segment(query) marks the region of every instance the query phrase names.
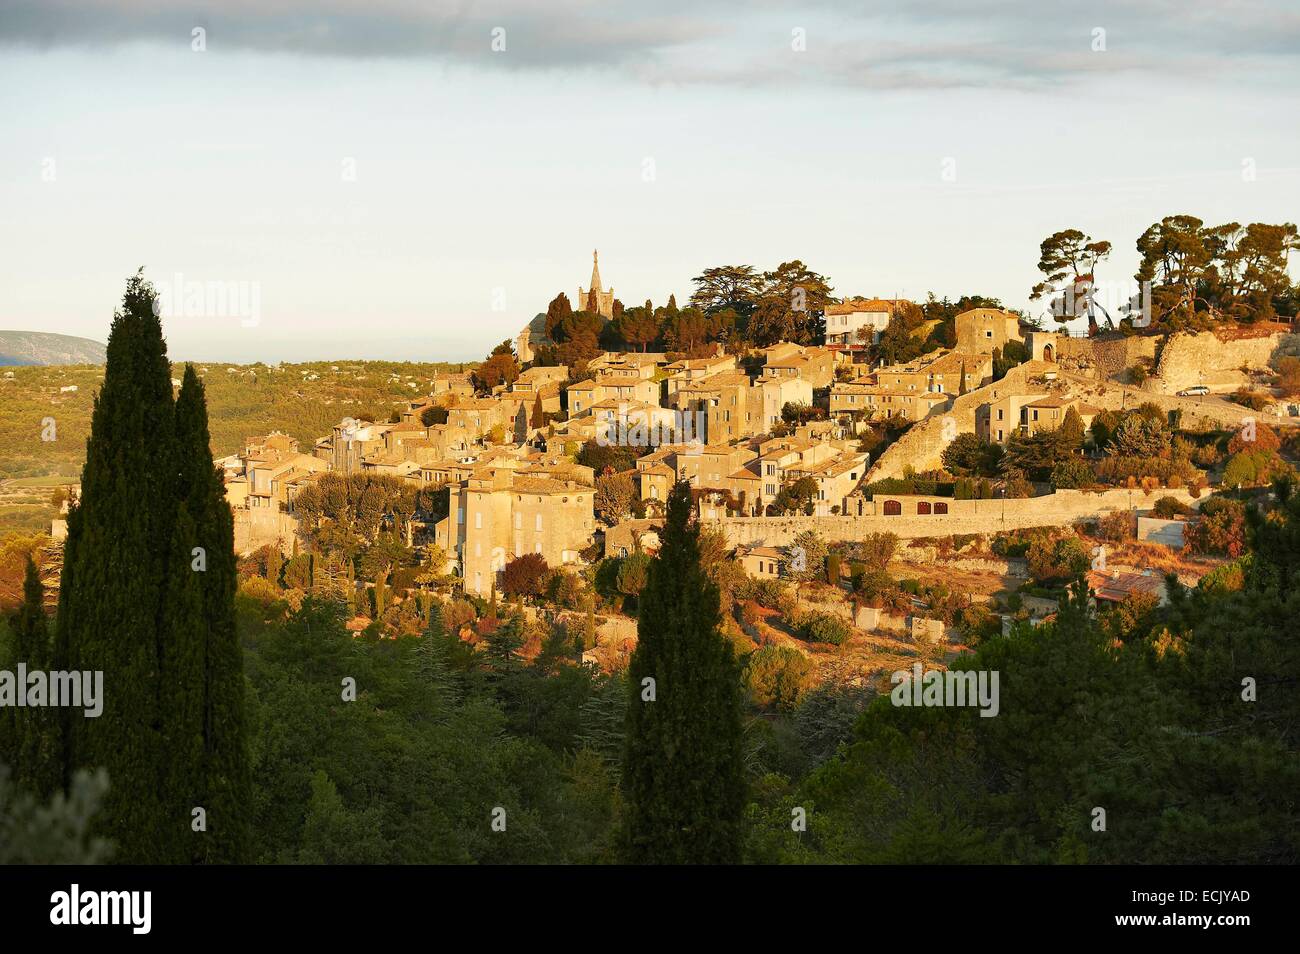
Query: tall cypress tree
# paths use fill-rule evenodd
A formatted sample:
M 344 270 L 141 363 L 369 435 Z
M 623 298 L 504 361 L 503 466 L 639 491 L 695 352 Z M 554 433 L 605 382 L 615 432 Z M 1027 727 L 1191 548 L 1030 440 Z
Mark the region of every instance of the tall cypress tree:
M 195 650 L 184 657 L 194 667 L 194 695 L 201 700 L 198 716 L 201 762 L 193 805 L 206 809 L 208 830 L 194 842 L 197 848 L 192 860 L 216 863 L 246 862 L 249 849 L 247 815 L 252 796 L 246 743 L 242 652 L 237 634 L 234 604 L 237 577 L 232 513 L 225 497 L 224 481 L 212 458 L 204 387 L 192 365 L 187 365 L 176 405 L 176 431 L 179 467 L 180 525 L 192 522 L 192 538 L 179 543 L 178 564 L 200 587 L 200 619 Z M 174 610 L 182 624 L 186 617 Z
M 64 709 L 66 757 L 65 784 L 74 768 L 103 766 L 108 770 L 111 786 L 99 817 L 100 833 L 117 841 L 116 861 L 131 863 L 164 860 L 154 835 L 165 817 L 159 791 L 162 752 L 160 739 L 159 664 L 168 563 L 175 516 L 174 415 L 170 369 L 151 287 L 139 272 L 129 282 L 109 335 L 104 382 L 95 400 L 78 505 L 69 512 L 56 640 L 57 668 L 104 672 L 103 714 L 94 719 Z
M 104 713 L 95 720 L 64 712 L 64 783 L 77 767 L 107 767 L 111 786 L 101 815 L 104 835 L 117 842 L 117 862 L 241 861 L 246 857 L 249 783 L 244 731 L 242 658 L 235 631 L 233 524 L 221 477 L 211 458 L 203 385 L 189 366 L 179 397 L 173 402 L 170 369 L 152 287 L 138 272 L 129 282 L 109 336 L 104 384 L 96 397 L 79 504 L 70 512 L 54 652 L 58 669 L 104 671 Z M 195 807 L 206 812 L 206 832 L 190 829 Z
M 0 714 L 10 724 L 4 728 L 12 747 L 11 762 L 18 783 L 43 801 L 61 787 L 59 721 L 49 707 L 11 708 Z M 30 556 L 26 560 L 23 602 L 10 619 L 10 627 L 15 636 L 16 660 L 26 664 L 28 671 L 45 670 L 50 665 L 51 643 L 44 607 L 44 591 L 35 562 Z
M 627 861 L 635 863 L 733 863 L 739 861 L 744 793 L 739 673 L 730 644 L 721 636 L 720 592 L 701 567 L 697 526 L 692 524 L 690 487 L 679 482 L 669 495 L 661 550 L 649 567 L 647 583 L 640 597 L 638 646 L 630 662 L 624 781 L 626 804 L 623 850 Z

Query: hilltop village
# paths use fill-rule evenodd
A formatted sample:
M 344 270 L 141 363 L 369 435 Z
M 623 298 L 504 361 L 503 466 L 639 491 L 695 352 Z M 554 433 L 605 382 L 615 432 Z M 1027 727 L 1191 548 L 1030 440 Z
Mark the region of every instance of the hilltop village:
M 1065 580 L 1086 569 L 1095 598 L 1105 605 L 1164 599 L 1166 572 L 1192 583 L 1240 551 L 1243 504 L 1214 491 L 1250 492 L 1290 473 L 1296 340 L 1284 322 L 1224 323 L 1213 327 L 1049 329 L 986 299 L 917 303 L 895 298 L 800 299 L 798 282 L 822 281 L 793 262 L 791 313 L 764 316 L 762 303 L 748 316 L 749 336 L 735 335 L 735 312 L 707 302 L 712 269 L 687 308 L 624 308 L 602 280 L 595 258 L 576 312 L 565 295 L 470 372 L 441 374 L 382 420 L 345 417 L 308 447 L 279 432 L 249 439 L 241 453 L 219 460 L 236 520 L 236 546 L 277 589 L 332 585 L 349 601 L 354 632 L 396 633 L 415 627 L 433 594 L 465 603 L 466 640 L 475 641 L 474 622 L 508 599 L 581 630 L 585 658 L 611 668 L 625 662 L 635 642 L 635 602 L 673 484 L 689 482 L 736 638 L 757 645 L 776 642 L 837 667 L 848 645 L 860 645 L 865 657 L 914 655 L 918 644 L 954 651 L 1017 622 L 1051 619 Z M 766 320 L 767 340 L 751 331 Z

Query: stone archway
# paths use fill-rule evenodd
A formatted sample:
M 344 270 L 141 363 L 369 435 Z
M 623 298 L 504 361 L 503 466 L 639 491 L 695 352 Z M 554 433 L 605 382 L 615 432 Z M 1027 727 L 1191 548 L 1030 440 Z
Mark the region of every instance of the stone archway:
M 1054 346 L 1050 343 L 1044 345 L 1043 352 L 1043 360 L 1046 362 L 1055 362 L 1055 353 Z

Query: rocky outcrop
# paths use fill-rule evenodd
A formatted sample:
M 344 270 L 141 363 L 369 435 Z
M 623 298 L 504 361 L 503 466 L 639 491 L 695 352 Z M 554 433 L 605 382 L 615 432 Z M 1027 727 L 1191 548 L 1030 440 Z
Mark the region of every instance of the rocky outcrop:
M 1269 372 L 1274 357 L 1280 352 L 1294 353 L 1298 337 L 1289 333 L 1284 326 L 1270 324 L 1195 333 L 1177 332 L 1167 338 L 1154 374 L 1144 384 L 1144 390 L 1159 394 L 1174 394 L 1180 390 L 1197 385 L 1203 385 L 1219 390 L 1249 385 L 1249 375 L 1242 370 Z

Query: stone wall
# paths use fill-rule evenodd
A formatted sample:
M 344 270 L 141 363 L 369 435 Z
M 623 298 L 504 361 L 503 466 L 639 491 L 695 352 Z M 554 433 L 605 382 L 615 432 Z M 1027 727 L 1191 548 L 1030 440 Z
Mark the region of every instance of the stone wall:
M 1152 517 L 1139 517 L 1137 521 L 1136 536 L 1137 540 L 1163 544 L 1174 549 L 1182 549 L 1184 545 L 1184 532 L 1186 525 L 1185 521 L 1163 519 Z
M 1084 402 L 1104 410 L 1131 410 L 1144 403 L 1152 403 L 1166 411 L 1178 410 L 1182 412 L 1182 428 L 1190 430 L 1207 429 L 1239 429 L 1247 418 L 1259 419 L 1262 413 L 1213 397 L 1207 399 L 1198 396 L 1186 397 L 1149 391 L 1140 388 L 1112 383 L 1087 385 L 1085 381 L 1075 378 L 1075 382 L 1084 387 L 1075 394 Z
M 245 554 L 267 545 L 276 545 L 286 554 L 291 552 L 294 538 L 297 532 L 297 521 L 289 514 L 267 508 L 234 508 L 233 512 L 234 518 L 234 549 L 237 554 Z
M 1139 363 L 1140 359 L 1154 359 L 1160 337 L 1152 336 L 1132 335 L 1134 336 L 1105 339 L 1077 339 L 1080 345 L 1086 346 L 1091 356 L 1091 361 L 1100 379 L 1113 379 L 1121 377 L 1127 369 Z
M 942 498 L 877 495 L 871 503 L 874 512 L 861 516 L 841 516 L 731 517 L 705 522 L 721 530 L 729 546 L 745 544 L 790 545 L 798 534 L 811 529 L 827 541 L 859 541 L 874 533 L 890 531 L 902 539 L 946 536 L 956 534 L 984 534 L 1042 526 L 1065 526 L 1115 510 L 1148 511 L 1159 497 L 1170 496 L 1194 507 L 1200 504 L 1186 489 L 1163 489 L 1145 493 L 1141 490 L 1117 489 L 1097 492 L 1061 489 L 1050 495 L 1028 499 L 948 500 L 949 514 L 916 516 L 915 502 Z M 884 516 L 884 500 L 897 500 L 904 506 L 902 515 Z

